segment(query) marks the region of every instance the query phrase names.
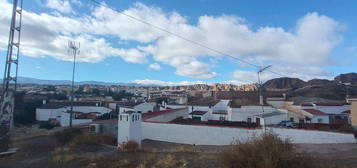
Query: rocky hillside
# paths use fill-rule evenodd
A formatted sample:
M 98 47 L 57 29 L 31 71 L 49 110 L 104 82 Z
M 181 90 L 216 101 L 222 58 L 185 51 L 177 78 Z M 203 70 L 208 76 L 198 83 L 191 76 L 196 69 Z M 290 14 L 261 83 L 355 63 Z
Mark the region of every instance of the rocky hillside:
M 301 88 L 307 85 L 307 82 L 306 82 L 302 80 L 297 78 L 292 78 L 284 77 L 282 78 L 278 78 L 272 79 L 263 84 L 264 88 L 270 91 L 279 91 L 288 90 L 292 90 L 296 89 Z
M 277 78 L 267 81 L 264 85 L 265 91 L 283 91 L 287 93 L 289 97 L 303 96 L 306 97 L 316 97 L 328 99 L 338 100 L 342 100 L 346 98 L 346 95 L 357 95 L 357 73 L 349 73 L 347 74 L 342 74 L 334 78 L 334 80 L 320 79 L 313 79 L 307 82 L 296 78 Z M 345 85 L 341 83 L 350 83 L 350 85 Z

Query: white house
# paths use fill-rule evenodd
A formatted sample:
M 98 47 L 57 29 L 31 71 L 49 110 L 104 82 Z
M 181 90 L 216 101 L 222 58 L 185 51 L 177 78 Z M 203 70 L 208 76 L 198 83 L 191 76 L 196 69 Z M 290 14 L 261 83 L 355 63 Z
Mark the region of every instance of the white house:
M 262 126 L 265 125 L 276 125 L 280 123 L 282 121 L 286 121 L 287 119 L 287 113 L 284 113 L 280 111 L 276 111 L 274 112 L 273 112 L 261 114 L 254 116 L 255 123 Z
M 154 112 L 155 112 L 160 110 L 159 106 L 156 105 L 156 103 L 146 102 L 140 102 L 142 103 L 134 102 L 123 102 L 119 104 L 118 103 L 119 109 L 119 113 L 122 113 L 128 111 L 135 111 L 143 113 Z
M 262 114 L 267 114 L 272 113 L 277 111 L 277 109 L 271 106 L 264 105 L 264 106 L 257 105 L 256 103 L 239 103 L 232 101 L 230 105 L 228 110 L 229 114 L 228 116 L 228 120 L 232 121 L 251 122 L 255 122 L 255 116 Z
M 117 140 L 119 148 L 120 146 L 121 145 L 129 141 L 133 141 L 137 142 L 141 147 L 142 133 L 142 129 L 141 122 L 142 118 L 141 113 L 140 113 L 133 111 L 127 111 L 120 114 L 119 113 L 118 122 L 118 135 Z
M 305 112 L 306 117 L 305 122 L 310 123 L 316 123 L 329 124 L 330 122 L 329 123 L 330 119 L 329 121 L 329 115 L 319 110 L 315 109 L 303 109 L 304 114 Z
M 133 107 L 136 111 L 143 113 L 154 112 L 159 111 L 159 107 L 155 104 L 157 103 L 151 103 L 145 102 L 140 104 L 139 104 Z
M 191 103 L 188 107 L 189 113 L 189 118 L 192 118 L 194 120 L 206 121 L 211 120 L 220 120 L 244 122 L 258 122 L 258 125 L 263 123 L 261 122 L 264 117 L 266 121 L 265 123 L 270 125 L 273 124 L 277 124 L 284 120 L 288 120 L 288 113 L 280 111 L 273 107 L 268 105 L 260 106 L 258 102 L 235 100 L 214 100 L 205 98 L 204 101 L 189 102 Z
M 296 105 L 294 106 L 302 110 L 309 109 L 313 109 L 321 112 L 325 114 L 329 118 L 329 122 L 327 123 L 334 124 L 348 124 L 349 122 L 350 114 L 345 112 L 348 111 L 350 109 L 350 105 L 345 103 L 304 103 L 306 104 Z M 311 116 L 306 116 L 309 117 Z
M 69 125 L 70 115 L 69 110 L 70 112 L 70 102 L 53 102 L 45 104 L 41 107 L 36 109 L 36 120 L 38 121 L 42 121 L 57 120 L 60 124 L 62 126 L 67 126 Z M 74 102 L 73 106 L 73 110 L 75 114 L 79 114 L 77 115 L 73 115 L 72 124 L 74 125 L 82 123 L 90 122 L 94 119 L 93 118 L 97 117 L 106 113 L 110 113 L 112 110 L 108 108 L 99 106 L 99 102 Z M 89 117 L 87 118 L 78 116 L 85 116 L 85 114 Z M 79 115 L 82 114 L 84 115 Z

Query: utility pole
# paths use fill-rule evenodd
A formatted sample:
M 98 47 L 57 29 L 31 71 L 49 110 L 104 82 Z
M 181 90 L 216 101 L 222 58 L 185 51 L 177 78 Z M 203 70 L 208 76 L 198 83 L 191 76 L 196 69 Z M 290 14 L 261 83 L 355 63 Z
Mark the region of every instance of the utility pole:
M 76 62 L 76 58 L 77 54 L 79 54 L 80 43 L 76 43 L 75 41 L 70 41 L 68 42 L 69 54 L 73 54 L 73 63 L 72 76 L 71 93 L 71 97 L 70 102 L 71 100 L 70 111 L 70 115 L 69 126 L 72 127 L 73 113 L 74 97 L 74 80 L 75 72 Z
M 10 26 L 8 45 L 3 80 L 2 91 L 0 103 L 1 104 L 0 113 L 0 152 L 7 151 L 8 149 L 8 145 L 10 142 L 10 137 L 11 131 L 13 127 L 13 116 L 15 96 L 17 85 L 18 64 L 20 41 L 21 30 L 22 20 L 22 10 L 23 0 L 13 0 L 13 5 L 12 16 Z
M 264 125 L 263 123 L 264 134 L 265 132 L 266 134 L 266 126 L 264 114 L 264 100 L 262 94 L 262 83 L 260 78 L 260 74 L 272 66 L 273 65 L 270 65 L 263 67 L 259 69 L 257 73 L 258 79 L 258 83 L 259 95 L 259 99 L 262 110 L 263 120 Z

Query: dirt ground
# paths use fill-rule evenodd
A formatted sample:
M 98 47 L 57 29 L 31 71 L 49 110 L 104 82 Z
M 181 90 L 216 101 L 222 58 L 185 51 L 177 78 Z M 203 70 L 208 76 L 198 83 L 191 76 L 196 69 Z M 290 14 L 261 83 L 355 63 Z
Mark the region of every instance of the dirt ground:
M 0 168 L 36 168 L 59 167 L 68 167 L 72 168 L 83 167 L 99 167 L 100 158 L 105 158 L 105 163 L 101 163 L 103 166 L 122 160 L 126 161 L 134 158 L 139 161 L 150 156 L 155 157 L 164 158 L 169 155 L 173 156 L 177 160 L 184 160 L 187 167 L 198 167 L 215 168 L 220 166 L 219 156 L 220 152 L 228 148 L 228 146 L 204 146 L 200 145 L 196 146 L 164 142 L 148 140 L 144 140 L 142 143 L 142 150 L 139 152 L 118 152 L 115 146 L 102 146 L 98 149 L 92 150 L 78 151 L 72 154 L 71 153 L 72 160 L 66 164 L 56 161 L 54 161 L 54 151 L 59 148 L 54 141 L 54 138 L 48 133 L 45 134 L 39 134 L 36 136 L 23 136 L 15 138 L 12 145 L 14 147 L 20 147 L 20 150 L 16 154 L 0 157 Z M 302 152 L 306 152 L 312 155 L 333 163 L 341 167 L 357 168 L 357 144 L 294 144 L 295 148 Z M 31 131 L 27 131 L 26 134 L 30 135 Z M 67 158 L 67 155 L 62 156 Z M 121 167 L 120 165 L 116 167 Z

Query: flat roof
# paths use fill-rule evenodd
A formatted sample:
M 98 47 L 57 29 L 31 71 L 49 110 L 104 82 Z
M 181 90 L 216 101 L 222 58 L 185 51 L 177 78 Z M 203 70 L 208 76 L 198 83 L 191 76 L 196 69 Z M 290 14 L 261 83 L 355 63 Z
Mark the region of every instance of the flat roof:
M 267 113 L 256 115 L 256 116 L 264 118 L 269 117 L 280 115 L 284 114 L 285 113 L 275 112 L 270 112 L 272 113 Z
M 203 115 L 207 113 L 207 111 L 194 111 L 189 114 L 191 115 Z

